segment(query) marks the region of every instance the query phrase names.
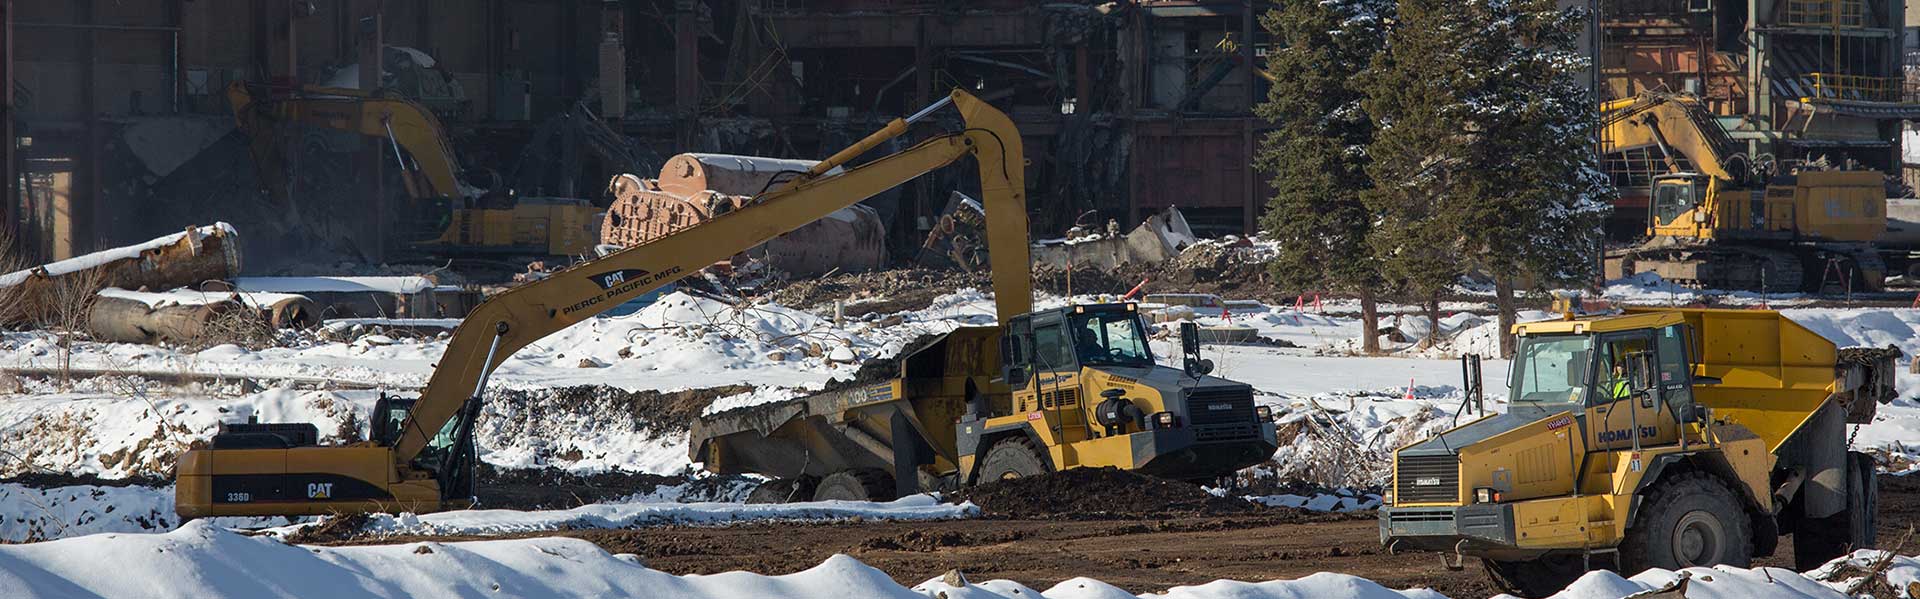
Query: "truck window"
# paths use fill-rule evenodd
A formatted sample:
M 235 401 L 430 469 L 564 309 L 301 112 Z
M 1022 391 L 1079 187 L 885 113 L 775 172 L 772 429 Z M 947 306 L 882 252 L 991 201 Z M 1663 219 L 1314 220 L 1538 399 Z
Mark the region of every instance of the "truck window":
M 1545 336 L 1524 338 L 1514 364 L 1513 401 L 1543 407 L 1554 404 L 1580 404 L 1585 383 L 1591 338 L 1584 336 Z
M 1658 184 L 1655 194 L 1654 211 L 1659 222 L 1663 224 L 1670 224 L 1683 213 L 1693 208 L 1695 191 L 1693 183 L 1685 181 L 1670 181 Z
M 1153 360 L 1146 342 L 1146 336 L 1138 318 L 1132 312 L 1104 312 L 1075 317 L 1072 322 L 1076 341 L 1075 346 L 1082 363 L 1130 366 L 1153 366 Z
M 1683 325 L 1671 325 L 1660 330 L 1657 336 L 1658 383 L 1661 387 L 1672 414 L 1681 414 L 1684 407 L 1692 402 L 1691 393 L 1689 358 L 1687 354 L 1686 331 Z
M 1075 364 L 1071 350 L 1071 345 L 1067 339 L 1062 325 L 1055 323 L 1034 328 L 1034 367 L 1038 370 L 1056 371 L 1074 369 Z
M 1629 379 L 1628 362 L 1633 355 L 1650 350 L 1648 340 L 1641 334 L 1626 336 L 1613 336 L 1606 338 L 1602 344 L 1594 383 L 1595 389 L 1589 403 L 1599 404 L 1627 398 L 1633 389 Z

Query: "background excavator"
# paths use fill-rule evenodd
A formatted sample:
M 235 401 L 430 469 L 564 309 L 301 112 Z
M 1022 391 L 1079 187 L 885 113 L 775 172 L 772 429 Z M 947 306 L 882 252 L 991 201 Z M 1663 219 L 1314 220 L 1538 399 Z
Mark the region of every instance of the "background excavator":
M 1610 155 L 1651 147 L 1660 173 L 1651 177 L 1646 241 L 1606 252 L 1605 275 L 1610 279 L 1651 271 L 1670 281 L 1697 287 L 1775 291 L 1878 291 L 1883 287 L 1886 269 L 1871 242 L 1886 230 L 1886 192 L 1882 174 L 1871 170 L 1802 170 L 1781 173 L 1772 160 L 1755 158 L 1734 151 L 1734 142 L 1695 97 L 1687 95 L 1650 92 L 1602 104 L 1602 151 Z
M 397 238 L 410 240 L 398 250 L 424 252 L 436 256 L 531 255 L 571 256 L 587 253 L 597 241 L 600 211 L 587 200 L 520 197 L 496 181 L 486 190 L 461 182 L 459 164 L 445 131 L 431 111 L 413 101 L 375 91 L 305 86 L 296 90 L 235 81 L 227 91 L 239 129 L 249 137 L 249 151 L 272 198 L 282 206 L 291 206 L 296 184 L 288 154 L 293 128 L 301 126 L 338 130 L 385 141 L 410 201 L 389 217 L 398 224 Z

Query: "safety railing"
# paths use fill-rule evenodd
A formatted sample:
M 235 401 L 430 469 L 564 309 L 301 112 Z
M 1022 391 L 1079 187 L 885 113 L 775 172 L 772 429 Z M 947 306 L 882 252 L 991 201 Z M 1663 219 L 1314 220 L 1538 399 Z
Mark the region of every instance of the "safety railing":
M 1920 99 L 1919 89 L 1904 77 L 1882 77 L 1814 72 L 1807 75 L 1811 87 L 1812 99 L 1871 102 L 1889 102 L 1912 103 Z
M 1866 26 L 1866 17 L 1865 2 L 1861 0 L 1788 0 L 1780 15 L 1780 24 L 1787 26 L 1860 28 Z

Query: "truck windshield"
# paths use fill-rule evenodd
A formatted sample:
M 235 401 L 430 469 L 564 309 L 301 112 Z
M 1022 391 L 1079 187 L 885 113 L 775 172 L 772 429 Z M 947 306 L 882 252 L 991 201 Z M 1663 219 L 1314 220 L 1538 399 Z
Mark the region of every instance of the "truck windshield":
M 1553 404 L 1581 404 L 1585 385 L 1592 340 L 1587 336 L 1560 335 L 1524 338 L 1513 364 L 1512 402 L 1540 405 Z
M 1152 366 L 1154 362 L 1148 347 L 1144 330 L 1135 312 L 1098 312 L 1074 316 L 1071 320 L 1075 348 L 1082 364 L 1096 364 L 1130 366 Z

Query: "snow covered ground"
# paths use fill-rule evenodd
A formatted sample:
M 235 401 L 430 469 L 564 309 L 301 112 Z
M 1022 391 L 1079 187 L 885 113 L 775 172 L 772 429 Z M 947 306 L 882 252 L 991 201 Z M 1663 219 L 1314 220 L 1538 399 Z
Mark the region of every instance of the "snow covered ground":
M 556 386 L 603 385 L 630 390 L 675 390 L 746 384 L 751 390 L 717 399 L 706 409 L 714 411 L 789 398 L 851 374 L 860 360 L 891 356 L 920 335 L 994 322 L 992 299 L 969 288 L 940 298 L 924 309 L 869 316 L 836 324 L 828 317 L 775 305 L 740 306 L 678 292 L 630 316 L 594 318 L 529 347 L 510 358 L 496 376 L 476 434 L 482 460 L 503 467 L 556 467 L 582 473 L 616 470 L 675 475 L 690 468 L 683 431 L 643 420 L 606 417 L 593 402 L 561 402 L 546 392 Z M 1266 344 L 1209 346 L 1202 351 L 1217 364 L 1216 374 L 1252 384 L 1292 438 L 1260 474 L 1339 487 L 1364 488 L 1381 483 L 1387 451 L 1449 424 L 1460 410 L 1461 369 L 1453 354 L 1495 352 L 1497 325 L 1473 313 L 1451 313 L 1441 324 L 1441 344 L 1416 352 L 1410 341 L 1430 334 L 1422 317 L 1386 320 L 1409 341 L 1388 344 L 1391 357 L 1353 358 L 1360 329 L 1356 319 L 1277 306 L 1198 318 L 1203 325 L 1237 324 L 1297 347 Z M 329 442 L 362 437 L 378 391 L 267 389 L 202 384 L 179 389 L 131 378 L 82 378 L 71 390 L 55 391 L 46 381 L 27 381 L 25 394 L 0 395 L 0 477 L 34 471 L 121 478 L 170 475 L 173 459 L 190 441 L 208 436 L 220 422 L 313 422 Z M 255 351 L 228 345 L 193 353 L 146 345 L 78 343 L 74 366 L 142 370 L 159 375 L 188 372 L 250 377 L 292 376 L 383 384 L 398 393 L 423 383 L 446 341 L 370 334 L 358 339 Z M 1787 315 L 1844 346 L 1894 344 L 1910 355 L 1920 353 L 1920 310 L 1807 308 L 1787 310 Z M 1894 471 L 1920 470 L 1920 377 L 1901 376 L 1901 398 L 1858 434 L 1858 446 L 1880 452 Z M 0 367 L 48 367 L 59 359 L 58 339 L 43 333 L 0 333 Z M 1484 370 L 1490 410 L 1503 410 L 1506 361 L 1487 360 Z M 1164 363 L 1177 361 L 1177 343 L 1170 338 L 1153 344 Z M 146 499 L 129 499 L 128 513 L 145 513 Z M 1273 502 L 1310 504 L 1327 499 L 1303 497 Z M 83 526 L 50 526 L 47 530 L 90 531 Z M 1046 298 L 1041 306 L 1061 305 L 1064 298 Z
M 837 554 L 814 568 L 781 576 L 743 572 L 678 576 L 647 568 L 635 554 L 610 554 L 585 540 L 555 537 L 503 540 L 337 547 L 288 545 L 270 536 L 243 536 L 201 520 L 164 534 L 100 534 L 35 544 L 0 546 L 0 589 L 19 599 L 89 596 L 169 598 L 280 597 L 655 597 L 706 598 L 764 597 L 839 599 L 847 597 L 921 599 L 1130 599 L 1136 596 L 1092 578 L 1072 578 L 1041 591 L 1008 581 L 969 582 L 962 576 L 939 577 L 909 588 L 851 557 Z M 1760 597 L 1844 599 L 1856 576 L 1843 573 L 1864 568 L 1881 554 L 1863 550 L 1805 574 L 1777 568 L 1693 568 L 1678 572 L 1651 570 L 1626 579 L 1609 572 L 1592 572 L 1558 595 L 1557 599 L 1620 599 L 1635 593 L 1670 588 L 1686 577 L 1688 597 Z M 1298 579 L 1257 582 L 1216 581 L 1143 596 L 1170 599 L 1445 599 L 1428 589 L 1393 590 L 1351 575 L 1320 573 Z M 1883 576 L 1894 590 L 1920 579 L 1920 559 L 1896 556 Z M 113 575 L 102 575 L 101 564 L 113 564 Z

